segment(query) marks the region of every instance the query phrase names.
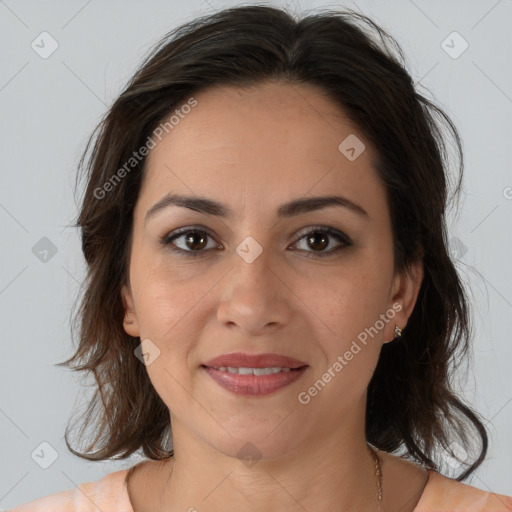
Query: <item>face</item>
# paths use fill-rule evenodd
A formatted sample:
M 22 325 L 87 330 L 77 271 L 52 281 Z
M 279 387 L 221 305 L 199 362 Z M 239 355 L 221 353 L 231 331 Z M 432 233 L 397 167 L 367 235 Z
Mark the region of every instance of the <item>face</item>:
M 126 332 L 146 341 L 150 358 L 146 368 L 153 385 L 169 409 L 174 433 L 175 427 L 216 450 L 234 457 L 247 441 L 256 446 L 263 458 L 279 457 L 331 436 L 363 429 L 366 392 L 383 343 L 392 340 L 395 324 L 404 329 L 416 299 L 423 273 L 420 264 L 408 275 L 394 274 L 392 232 L 385 189 L 375 169 L 376 151 L 344 113 L 314 86 L 269 82 L 249 88 L 217 87 L 196 95 L 197 104 L 149 151 L 142 188 L 134 211 L 129 281 L 122 290 Z M 294 382 L 264 395 L 239 394 L 220 385 L 202 365 L 213 357 L 234 352 L 253 354 L 271 353 L 292 357 L 307 365 Z M 202 197 L 223 205 L 227 213 L 195 206 L 168 205 L 148 215 L 148 211 L 168 194 Z M 286 203 L 336 195 L 345 199 L 319 208 L 281 208 Z

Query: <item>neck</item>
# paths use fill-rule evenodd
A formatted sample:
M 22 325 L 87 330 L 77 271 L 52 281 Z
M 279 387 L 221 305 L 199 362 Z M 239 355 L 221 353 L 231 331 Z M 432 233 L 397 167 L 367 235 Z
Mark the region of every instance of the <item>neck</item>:
M 160 493 L 160 499 L 155 510 L 168 512 L 190 510 L 224 511 L 228 503 L 230 510 L 245 510 L 250 509 L 255 511 L 282 510 L 302 512 L 309 510 L 379 511 L 374 460 L 364 438 L 355 443 L 353 438 L 347 439 L 345 443 L 333 440 L 329 442 L 324 438 L 318 440 L 318 444 L 301 447 L 282 456 L 269 459 L 262 454 L 261 458 L 255 453 L 252 462 L 243 461 L 234 456 L 228 456 L 203 445 L 189 442 L 180 443 L 180 436 L 175 435 L 176 425 L 173 425 L 173 434 L 175 452 L 173 464 L 168 464 L 169 475 Z

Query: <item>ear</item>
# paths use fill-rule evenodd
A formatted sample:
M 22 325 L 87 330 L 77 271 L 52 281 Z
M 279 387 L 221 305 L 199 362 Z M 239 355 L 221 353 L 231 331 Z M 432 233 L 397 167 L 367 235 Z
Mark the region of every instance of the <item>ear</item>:
M 391 295 L 392 299 L 388 307 L 396 312 L 395 316 L 386 325 L 384 332 L 384 344 L 393 341 L 395 336 L 394 331 L 396 324 L 402 331 L 405 327 L 415 305 L 423 279 L 424 271 L 422 259 L 418 259 L 411 267 L 406 269 L 401 273 L 394 275 Z
M 121 293 L 122 300 L 125 313 L 123 322 L 123 326 L 126 333 L 133 337 L 139 337 L 140 335 L 139 327 L 132 294 L 130 285 L 125 284 L 122 288 Z

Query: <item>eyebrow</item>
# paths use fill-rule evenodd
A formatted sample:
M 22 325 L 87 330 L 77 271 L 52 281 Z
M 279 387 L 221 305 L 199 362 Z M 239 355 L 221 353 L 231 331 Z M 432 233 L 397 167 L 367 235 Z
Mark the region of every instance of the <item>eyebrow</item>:
M 196 196 L 189 196 L 169 193 L 165 196 L 148 210 L 145 219 L 145 223 L 158 212 L 170 206 L 177 206 L 187 208 L 205 214 L 225 218 L 232 218 L 234 213 L 230 207 L 214 200 L 208 198 Z M 335 206 L 343 207 L 366 218 L 369 217 L 368 213 L 359 205 L 345 197 L 334 195 L 322 196 L 296 199 L 282 205 L 277 209 L 277 216 L 281 219 L 293 217 L 301 214 Z

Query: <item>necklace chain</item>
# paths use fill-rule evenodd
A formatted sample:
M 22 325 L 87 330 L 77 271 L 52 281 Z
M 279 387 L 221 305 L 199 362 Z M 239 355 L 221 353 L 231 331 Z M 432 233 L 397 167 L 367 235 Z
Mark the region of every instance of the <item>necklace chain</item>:
M 371 454 L 374 460 L 375 464 L 375 470 L 377 485 L 377 491 L 378 511 L 382 510 L 383 489 L 382 488 L 382 468 L 380 459 L 378 455 L 372 447 L 369 444 L 368 446 Z

